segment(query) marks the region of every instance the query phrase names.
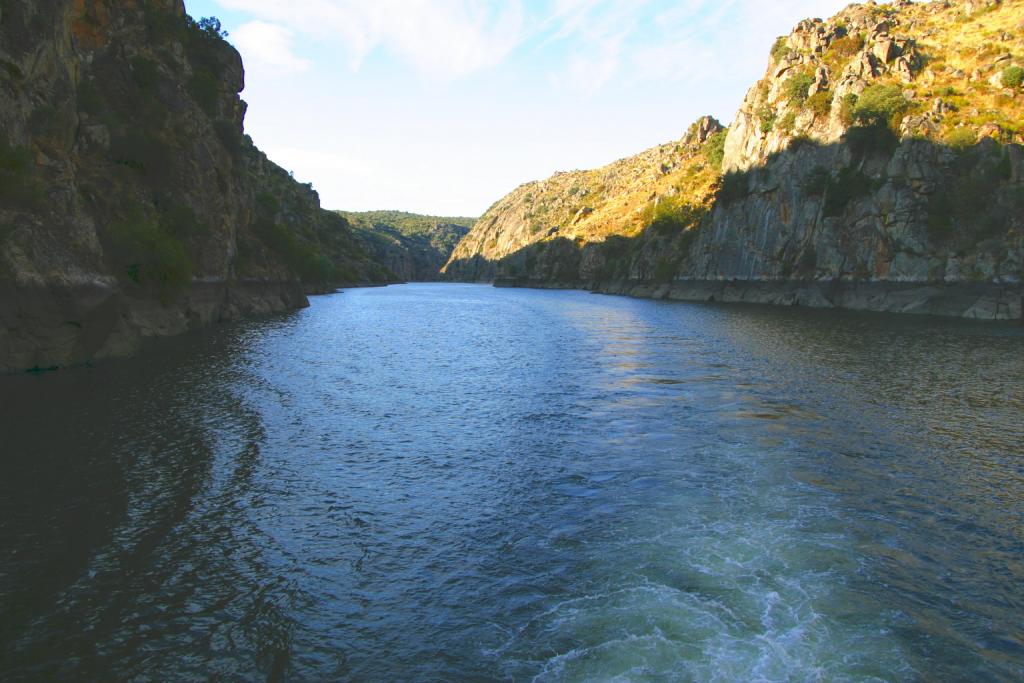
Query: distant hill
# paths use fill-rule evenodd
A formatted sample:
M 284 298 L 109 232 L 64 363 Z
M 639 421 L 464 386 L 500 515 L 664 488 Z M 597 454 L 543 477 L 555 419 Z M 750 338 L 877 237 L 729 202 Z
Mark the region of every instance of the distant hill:
M 367 253 L 406 281 L 432 281 L 441 279 L 440 269 L 446 263 L 456 246 L 476 222 L 476 218 L 428 216 L 398 211 L 343 212 L 337 212 L 347 219 L 355 235 Z

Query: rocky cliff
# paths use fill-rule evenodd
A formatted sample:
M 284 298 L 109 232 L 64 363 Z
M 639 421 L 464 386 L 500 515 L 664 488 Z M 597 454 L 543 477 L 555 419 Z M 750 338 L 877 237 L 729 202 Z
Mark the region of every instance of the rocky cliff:
M 386 281 L 394 276 L 367 256 L 343 217 L 321 210 L 316 193 L 267 159 L 243 132 L 243 67 L 238 53 L 224 40 L 216 22 L 189 19 L 180 0 L 9 0 L 0 9 L 0 370 L 61 366 L 132 352 L 144 337 L 173 334 L 219 320 L 304 306 L 306 292 L 324 291 L 341 283 Z
M 442 268 L 448 260 L 456 246 L 469 231 L 476 218 L 428 216 L 397 211 L 370 211 L 366 212 L 340 212 L 349 222 L 365 250 L 376 261 L 382 264 L 404 281 L 426 282 L 443 279 Z
M 1021 318 L 1021 278 L 1024 273 L 1024 89 L 1024 2 L 854 4 L 829 20 L 806 20 L 774 44 L 765 75 L 748 93 L 719 150 L 716 139 L 688 147 L 674 170 L 649 152 L 609 167 L 632 168 L 638 183 L 624 192 L 619 186 L 600 196 L 603 206 L 631 196 L 586 235 L 570 231 L 577 212 L 592 209 L 555 178 L 518 189 L 489 210 L 455 252 L 446 269 L 468 279 L 483 278 L 514 284 L 585 286 L 607 291 L 680 298 L 758 301 L 1014 319 Z M 551 225 L 531 234 L 530 187 L 540 189 L 543 205 L 566 205 Z

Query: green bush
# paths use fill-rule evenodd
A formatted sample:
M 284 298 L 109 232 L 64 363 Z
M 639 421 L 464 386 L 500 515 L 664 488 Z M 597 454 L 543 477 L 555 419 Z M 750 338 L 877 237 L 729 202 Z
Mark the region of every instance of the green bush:
M 794 75 L 783 84 L 783 91 L 786 98 L 791 102 L 801 105 L 809 98 L 808 92 L 815 82 L 814 77 L 806 72 Z
M 195 28 L 202 33 L 215 40 L 219 38 L 223 39 L 228 37 L 228 32 L 222 29 L 221 21 L 216 17 L 212 16 L 210 17 L 203 17 L 195 22 Z
M 721 184 L 716 196 L 717 201 L 723 204 L 727 204 L 744 199 L 749 193 L 749 175 L 745 172 L 730 171 L 723 176 Z
M 152 181 L 161 182 L 170 177 L 173 163 L 173 156 L 171 148 L 151 131 L 138 128 L 133 128 L 115 137 L 111 145 L 111 157 L 113 161 L 128 167 L 142 174 Z
M 0 203 L 24 209 L 36 209 L 43 205 L 45 198 L 41 184 L 35 174 L 34 162 L 31 151 L 24 147 L 15 147 L 0 138 Z
M 1004 69 L 1002 73 L 1001 80 L 1004 87 L 1009 88 L 1020 88 L 1024 82 L 1024 68 L 1017 66 L 1011 66 Z
M 172 198 L 161 198 L 157 203 L 157 208 L 159 215 L 159 227 L 166 233 L 182 240 L 204 235 L 210 232 L 209 226 L 200 220 L 196 213 L 191 207 Z
M 80 110 L 91 115 L 97 116 L 105 111 L 105 104 L 102 97 L 99 92 L 90 81 L 83 81 L 78 85 L 77 95 L 78 105 Z
M 133 77 L 140 90 L 147 94 L 151 94 L 155 93 L 160 81 L 160 75 L 157 63 L 151 59 L 141 56 L 137 56 L 132 61 L 132 71 Z
M 872 188 L 872 181 L 863 172 L 851 167 L 843 167 L 834 179 L 830 177 L 827 184 L 825 202 L 822 213 L 826 216 L 839 216 L 852 200 L 868 195 Z
M 265 215 L 257 218 L 253 224 L 254 233 L 267 246 L 269 250 L 278 256 L 289 269 L 298 276 L 300 280 L 308 284 L 324 285 L 339 281 L 353 281 L 350 277 L 346 276 L 343 269 L 337 266 L 315 246 L 305 243 L 286 227 Z
M 885 85 L 880 84 L 870 86 L 862 92 L 853 108 L 853 120 L 864 125 L 885 124 L 895 128 L 909 109 L 910 104 L 903 94 L 902 88 L 897 85 Z
M 796 120 L 796 112 L 792 110 L 788 110 L 778 122 L 778 126 L 780 130 L 786 133 L 790 132 L 795 128 Z
M 865 41 L 863 35 L 848 35 L 833 41 L 829 47 L 828 53 L 843 58 L 849 58 L 861 51 L 864 47 Z
M 649 204 L 645 209 L 643 219 L 647 227 L 654 230 L 658 234 L 663 236 L 677 234 L 700 223 L 705 213 L 704 209 L 673 198 L 663 198 L 658 202 Z
M 141 286 L 155 289 L 165 295 L 188 284 L 191 278 L 191 263 L 181 241 L 163 230 L 155 223 L 145 217 L 140 210 L 136 210 L 125 220 L 111 224 L 101 232 L 108 257 L 117 265 L 123 277 Z
M 274 195 L 266 191 L 261 191 L 255 195 L 255 205 L 258 216 L 273 219 L 277 215 L 280 210 L 280 202 Z
M 624 236 L 618 235 L 609 235 L 601 245 L 601 250 L 602 254 L 606 260 L 622 259 L 630 254 L 630 240 Z
M 802 186 L 804 193 L 809 196 L 822 196 L 827 190 L 832 180 L 830 172 L 824 166 L 815 166 L 805 177 Z
M 890 127 L 883 123 L 876 123 L 868 125 L 856 126 L 849 129 L 843 138 L 849 146 L 852 152 L 858 156 L 878 155 L 890 157 L 899 145 L 899 140 Z
M 816 116 L 826 116 L 830 113 L 833 97 L 832 91 L 824 90 L 814 94 L 807 98 L 806 105 Z
M 662 257 L 656 263 L 653 276 L 656 283 L 666 283 L 672 281 L 678 272 L 679 264 L 678 260 L 670 257 Z
M 715 169 L 721 169 L 724 158 L 724 149 L 727 136 L 727 131 L 723 130 L 710 136 L 705 144 L 704 149 L 705 156 Z
M 791 52 L 788 47 L 788 36 L 779 36 L 773 44 L 771 51 L 771 55 L 774 61 L 777 63 L 781 61 Z
M 193 74 L 188 84 L 188 91 L 195 102 L 211 117 L 216 115 L 220 93 L 218 81 L 214 74 L 206 67 L 200 67 Z
M 758 110 L 757 114 L 760 121 L 760 129 L 763 134 L 768 134 L 773 130 L 777 115 L 775 111 L 769 105 L 765 104 Z
M 952 129 L 945 137 L 945 141 L 948 146 L 956 150 L 964 150 L 976 144 L 977 140 L 977 135 L 972 129 L 965 127 Z
M 844 126 L 850 127 L 854 122 L 854 113 L 859 97 L 855 94 L 851 93 L 844 96 L 840 104 L 840 119 Z

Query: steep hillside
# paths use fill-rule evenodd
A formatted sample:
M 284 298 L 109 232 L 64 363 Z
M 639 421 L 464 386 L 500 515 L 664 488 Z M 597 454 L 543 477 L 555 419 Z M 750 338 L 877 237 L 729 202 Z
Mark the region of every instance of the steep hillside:
M 366 255 L 343 218 L 320 209 L 317 194 L 267 159 L 243 133 L 244 104 L 238 96 L 245 82 L 240 55 L 222 38 L 216 21 L 192 22 L 180 0 L 123 1 L 11 0 L 0 11 L 0 370 L 60 366 L 133 351 L 143 337 L 172 334 L 214 321 L 306 305 L 305 292 L 321 291 L 345 282 L 381 282 L 395 277 Z
M 488 280 L 498 275 L 528 274 L 538 278 L 537 261 L 531 247 L 548 244 L 569 246 L 571 250 L 603 242 L 614 236 L 633 237 L 658 220 L 668 226 L 684 221 L 689 225 L 696 222 L 713 193 L 718 178 L 725 135 L 722 126 L 709 116 L 691 126 L 687 134 L 677 142 L 662 145 L 596 170 L 559 173 L 544 181 L 526 183 L 494 204 L 478 221 L 469 235 L 457 246 L 446 269 L 448 275 L 459 279 Z M 559 272 L 545 272 L 541 263 L 541 277 L 561 277 L 565 268 L 576 268 L 562 259 L 555 259 L 548 264 Z M 564 273 L 570 281 L 578 278 L 575 274 Z M 504 267 L 498 269 L 498 263 L 506 259 Z
M 765 76 L 750 90 L 725 139 L 722 167 L 726 173 L 713 179 L 716 192 L 703 192 L 705 180 L 675 190 L 705 202 L 690 202 L 682 217 L 702 213 L 700 221 L 678 220 L 672 229 L 650 215 L 646 226 L 621 220 L 604 241 L 559 239 L 569 220 L 529 244 L 509 242 L 507 224 L 515 219 L 521 187 L 496 205 L 457 249 L 448 268 L 466 278 L 493 277 L 523 284 L 586 286 L 603 290 L 665 297 L 793 303 L 997 318 L 1021 318 L 1021 280 L 1024 269 L 1024 136 L 1024 2 L 1012 2 L 908 3 L 852 5 L 828 21 L 808 19 L 774 45 Z M 648 179 L 649 201 L 659 203 L 672 195 Z M 645 163 L 648 178 L 657 178 L 657 160 Z M 545 201 L 573 201 L 567 191 Z M 490 245 L 510 244 L 504 254 Z
M 442 278 L 441 269 L 448 260 L 456 246 L 469 231 L 477 219 L 462 217 L 447 217 L 427 216 L 397 211 L 372 211 L 368 212 L 338 212 L 348 220 L 367 253 L 405 281 L 434 281 Z

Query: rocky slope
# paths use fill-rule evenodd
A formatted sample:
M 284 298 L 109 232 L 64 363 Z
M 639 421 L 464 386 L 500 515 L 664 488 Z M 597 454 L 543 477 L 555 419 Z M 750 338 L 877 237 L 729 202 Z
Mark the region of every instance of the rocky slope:
M 442 279 L 441 270 L 450 257 L 456 246 L 469 231 L 476 218 L 428 216 L 397 211 L 371 211 L 367 212 L 340 212 L 349 222 L 365 250 L 376 261 L 382 264 L 404 281 L 428 282 Z
M 520 188 L 494 205 L 457 249 L 446 269 L 468 279 L 490 279 L 519 284 L 585 286 L 608 291 L 681 298 L 757 301 L 1015 319 L 1021 318 L 1021 279 L 1024 274 L 1024 89 L 1024 2 L 943 2 L 852 5 L 828 21 L 808 19 L 774 45 L 765 76 L 749 91 L 719 151 L 713 141 L 679 159 L 682 183 L 662 181 L 673 172 L 649 152 L 611 166 L 629 170 L 638 180 L 624 195 L 648 200 L 624 202 L 587 235 L 571 232 L 573 210 L 586 211 L 591 201 L 580 201 L 555 177 L 536 187 L 543 205 L 566 205 L 551 225 L 531 235 L 530 201 L 537 202 L 537 193 Z M 617 187 L 599 197 L 603 205 L 613 205 L 624 192 Z
M 193 22 L 179 0 L 9 0 L 0 10 L 0 371 L 65 365 L 132 352 L 144 337 L 173 334 L 219 320 L 304 306 L 306 292 L 323 291 L 345 282 L 383 282 L 395 276 L 368 257 L 343 218 L 320 209 L 317 194 L 268 160 L 243 133 L 244 102 L 238 96 L 245 82 L 241 59 L 212 22 Z

